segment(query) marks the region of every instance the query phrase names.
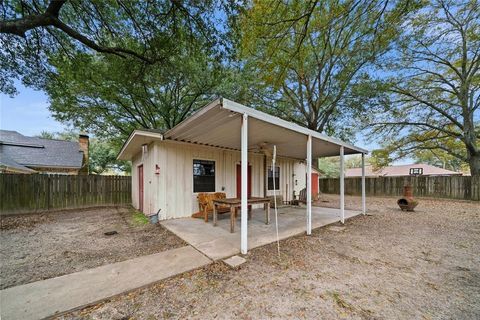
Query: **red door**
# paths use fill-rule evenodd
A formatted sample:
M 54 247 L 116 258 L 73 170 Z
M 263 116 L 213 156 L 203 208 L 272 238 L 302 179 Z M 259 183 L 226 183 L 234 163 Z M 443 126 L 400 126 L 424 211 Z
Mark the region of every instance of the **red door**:
M 316 197 L 319 192 L 319 178 L 318 173 L 313 173 L 311 174 L 312 184 L 312 196 L 315 197 Z
M 138 166 L 138 180 L 139 198 L 139 209 L 142 213 L 143 212 L 144 196 L 144 180 L 143 169 L 143 165 L 139 165 L 141 166 Z
M 237 164 L 236 169 L 236 196 L 237 198 L 241 198 L 241 165 L 239 164 Z M 251 198 L 251 165 L 249 165 L 248 168 L 247 180 L 248 184 L 247 188 L 248 198 Z

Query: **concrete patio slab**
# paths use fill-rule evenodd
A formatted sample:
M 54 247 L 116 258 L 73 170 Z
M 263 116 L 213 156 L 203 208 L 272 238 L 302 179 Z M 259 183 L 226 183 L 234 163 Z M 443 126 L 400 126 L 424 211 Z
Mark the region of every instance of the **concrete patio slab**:
M 70 310 L 82 307 L 125 292 L 148 285 L 166 278 L 207 265 L 212 261 L 189 245 L 181 248 L 170 250 L 155 254 L 140 257 L 121 262 L 90 269 L 67 275 L 10 288 L 0 291 L 1 312 L 1 320 L 20 319 L 40 319 Z
M 163 226 L 171 231 L 211 259 L 216 260 L 223 259 L 240 253 L 240 217 L 237 218 L 236 228 L 234 233 L 230 233 L 230 223 L 228 214 L 219 215 L 218 226 L 214 227 L 212 222 L 206 223 L 201 219 L 185 218 L 168 220 L 161 222 Z M 248 248 L 250 249 L 271 243 L 276 241 L 275 222 L 274 210 L 271 210 L 270 224 L 266 225 L 264 219 L 264 213 L 263 209 L 254 209 L 252 218 L 249 222 L 248 227 Z M 279 232 L 279 238 L 284 239 L 299 234 L 304 233 L 306 229 L 306 209 L 295 207 L 278 208 Z M 332 208 L 312 207 L 312 228 L 316 228 L 334 223 L 340 221 L 340 210 Z M 361 214 L 361 211 L 345 210 L 345 219 Z

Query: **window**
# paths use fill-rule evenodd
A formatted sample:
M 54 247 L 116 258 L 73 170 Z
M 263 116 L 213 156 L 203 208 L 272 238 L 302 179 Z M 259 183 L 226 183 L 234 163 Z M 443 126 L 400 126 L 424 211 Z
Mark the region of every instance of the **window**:
M 272 166 L 268 167 L 268 190 L 274 190 L 274 184 Z M 280 178 L 279 180 L 280 172 L 280 167 L 275 166 L 275 189 L 278 190 L 280 189 Z
M 215 192 L 215 162 L 206 160 L 199 160 L 193 159 L 193 193 L 202 192 Z
M 409 174 L 412 175 L 423 175 L 423 168 L 410 168 L 410 170 Z

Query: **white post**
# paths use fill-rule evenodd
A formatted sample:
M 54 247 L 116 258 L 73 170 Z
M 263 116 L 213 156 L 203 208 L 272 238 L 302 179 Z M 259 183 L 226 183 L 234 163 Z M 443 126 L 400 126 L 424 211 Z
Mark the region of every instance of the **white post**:
M 366 212 L 366 197 L 365 178 L 365 155 L 366 154 L 362 153 L 362 178 L 361 182 L 362 194 L 362 212 L 365 216 Z
M 312 211 L 312 183 L 311 178 L 312 156 L 312 136 L 308 134 L 307 143 L 307 191 L 306 189 L 307 197 L 307 227 L 306 229 L 307 235 L 311 235 L 312 223 L 311 219 Z
M 248 114 L 243 114 L 241 130 L 241 253 L 246 254 L 248 250 L 248 230 L 247 232 L 248 224 L 248 204 L 247 200 L 248 194 L 248 181 L 247 183 L 248 175 Z
M 345 209 L 344 188 L 344 148 L 342 145 L 340 148 L 340 206 L 341 222 L 343 225 L 345 218 Z

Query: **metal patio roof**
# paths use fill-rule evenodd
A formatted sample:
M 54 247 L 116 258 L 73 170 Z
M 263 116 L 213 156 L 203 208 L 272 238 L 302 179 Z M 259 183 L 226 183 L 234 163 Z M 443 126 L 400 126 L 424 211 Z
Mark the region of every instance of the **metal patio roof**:
M 307 135 L 312 135 L 312 158 L 335 156 L 340 155 L 340 147 L 344 146 L 344 154 L 368 153 L 368 151 L 353 145 L 306 128 L 224 98 L 219 98 L 199 110 L 173 128 L 164 133 L 154 132 L 147 130 L 134 130 L 118 155 L 119 159 L 130 159 L 143 144 L 152 142 L 154 140 L 169 140 L 241 151 L 241 121 L 243 113 L 248 115 L 248 142 L 249 150 L 254 152 L 263 145 L 277 145 L 277 155 L 302 160 L 306 158 Z
M 165 139 L 237 150 L 240 150 L 241 118 L 243 113 L 248 115 L 248 143 L 249 149 L 254 149 L 263 144 L 276 145 L 278 155 L 298 159 L 305 159 L 306 153 L 307 136 L 312 135 L 312 158 L 340 155 L 340 146 L 343 146 L 345 154 L 367 153 L 368 151 L 353 145 L 306 128 L 224 98 L 220 98 L 207 105 L 185 120 L 164 134 Z

